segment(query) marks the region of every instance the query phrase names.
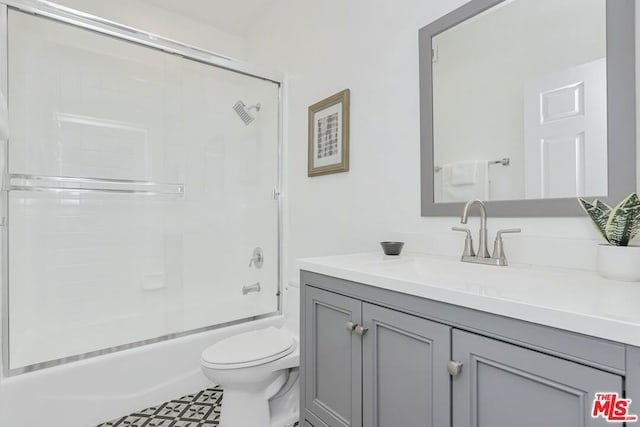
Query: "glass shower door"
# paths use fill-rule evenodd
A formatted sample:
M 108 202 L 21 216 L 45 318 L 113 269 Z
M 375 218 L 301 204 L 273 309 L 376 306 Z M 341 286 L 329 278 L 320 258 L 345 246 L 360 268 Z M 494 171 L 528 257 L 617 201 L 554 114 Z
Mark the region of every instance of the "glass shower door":
M 111 349 L 278 312 L 278 203 L 271 195 L 278 182 L 279 159 L 278 140 L 279 85 L 51 20 L 9 10 L 8 96 L 11 134 L 8 155 L 8 224 L 9 366 L 11 370 L 52 364 Z M 232 108 L 238 101 L 261 106 L 246 110 L 255 119 L 247 125 Z M 256 246 L 264 251 L 264 264 L 260 269 L 248 265 Z M 260 292 L 242 294 L 243 286 L 260 283 Z

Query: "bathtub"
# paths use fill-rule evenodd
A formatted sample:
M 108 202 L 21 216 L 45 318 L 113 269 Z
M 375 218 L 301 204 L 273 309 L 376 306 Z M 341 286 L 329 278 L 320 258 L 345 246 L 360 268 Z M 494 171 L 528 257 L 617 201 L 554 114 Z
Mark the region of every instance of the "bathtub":
M 0 427 L 89 427 L 147 407 L 203 389 L 211 385 L 201 372 L 200 363 L 200 354 L 206 347 L 219 340 L 236 333 L 269 326 L 282 327 L 285 323 L 297 332 L 297 321 L 289 315 L 285 314 L 216 330 L 209 331 L 131 349 L 20 375 L 0 379 Z

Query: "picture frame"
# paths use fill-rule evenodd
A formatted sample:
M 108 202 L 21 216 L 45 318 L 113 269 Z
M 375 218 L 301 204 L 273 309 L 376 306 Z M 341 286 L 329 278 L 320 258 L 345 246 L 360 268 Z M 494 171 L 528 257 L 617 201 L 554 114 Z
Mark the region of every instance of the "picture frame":
M 349 171 L 349 124 L 350 90 L 346 89 L 310 106 L 308 110 L 308 177 L 344 172 Z

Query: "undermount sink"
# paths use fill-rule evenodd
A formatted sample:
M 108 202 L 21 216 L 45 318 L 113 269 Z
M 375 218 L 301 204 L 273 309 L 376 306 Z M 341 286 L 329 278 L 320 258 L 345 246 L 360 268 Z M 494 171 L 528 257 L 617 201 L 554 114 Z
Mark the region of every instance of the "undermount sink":
M 558 288 L 541 286 L 540 281 L 548 278 L 554 274 L 547 270 L 538 270 L 519 265 L 502 267 L 467 263 L 461 263 L 459 257 L 452 257 L 415 254 L 408 254 L 403 256 L 381 256 L 376 260 L 368 260 L 362 264 L 363 270 L 383 276 L 392 278 L 405 280 L 419 284 L 444 287 L 462 292 L 477 293 L 484 295 L 515 300 L 524 300 L 522 293 L 528 290 L 528 296 L 545 297 L 558 292 Z M 362 254 L 366 259 L 370 256 Z M 514 282 L 518 283 L 514 289 Z

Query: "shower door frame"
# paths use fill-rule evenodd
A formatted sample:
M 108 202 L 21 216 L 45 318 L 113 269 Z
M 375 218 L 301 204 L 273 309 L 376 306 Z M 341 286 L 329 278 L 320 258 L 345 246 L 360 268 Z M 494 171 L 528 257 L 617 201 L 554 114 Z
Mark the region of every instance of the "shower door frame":
M 89 14 L 44 0 L 0 0 L 0 91 L 8 101 L 8 14 L 11 9 L 48 19 L 167 53 L 177 55 L 187 59 L 273 83 L 278 86 L 277 163 L 277 182 L 272 194 L 277 204 L 277 310 L 273 312 L 148 339 L 93 351 L 21 367 L 10 369 L 9 332 L 9 229 L 8 195 L 10 186 L 8 148 L 11 137 L 4 145 L 4 153 L 5 165 L 1 193 L 2 209 L 0 221 L 2 229 L 2 319 L 2 370 L 4 378 L 46 368 L 171 339 L 275 316 L 282 315 L 283 285 L 282 281 L 283 263 L 283 197 L 282 193 L 283 173 L 283 106 L 284 74 L 263 69 L 227 56 L 219 54 Z

